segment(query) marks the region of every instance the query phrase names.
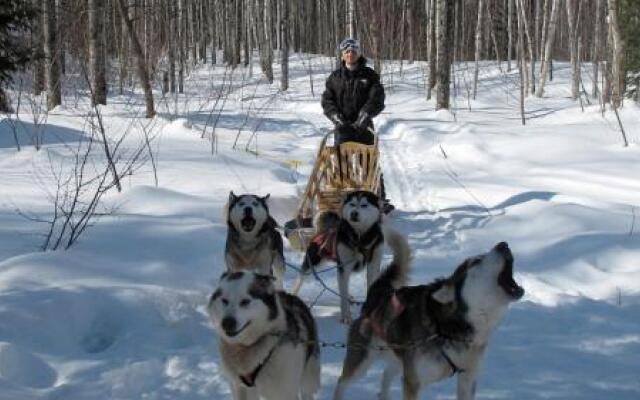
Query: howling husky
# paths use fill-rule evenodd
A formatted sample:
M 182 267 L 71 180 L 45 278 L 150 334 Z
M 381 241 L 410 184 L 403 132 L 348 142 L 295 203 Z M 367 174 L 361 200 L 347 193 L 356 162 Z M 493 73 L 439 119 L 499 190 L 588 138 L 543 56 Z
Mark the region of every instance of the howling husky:
M 513 277 L 514 258 L 507 244 L 502 241 L 487 253 L 467 259 L 448 278 L 439 280 L 427 285 L 400 287 L 406 275 L 407 262 L 393 262 L 370 288 L 360 317 L 350 326 L 346 357 L 335 392 L 334 400 L 342 399 L 344 390 L 350 382 L 362 375 L 376 358 L 385 357 L 388 363 L 383 375 L 379 399 L 389 399 L 389 386 L 395 376 L 402 373 L 404 400 L 416 400 L 420 387 L 458 374 L 457 400 L 470 400 L 474 398 L 477 379 L 490 336 L 506 313 L 509 305 L 523 296 L 525 290 L 516 283 Z

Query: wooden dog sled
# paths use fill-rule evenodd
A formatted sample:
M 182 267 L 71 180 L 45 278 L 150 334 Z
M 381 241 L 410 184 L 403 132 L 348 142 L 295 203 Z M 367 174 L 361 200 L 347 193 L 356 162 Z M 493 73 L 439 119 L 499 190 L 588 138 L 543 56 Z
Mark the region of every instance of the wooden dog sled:
M 346 193 L 357 190 L 364 190 L 380 194 L 380 179 L 381 171 L 379 159 L 378 139 L 375 135 L 374 144 L 369 145 L 353 142 L 347 142 L 336 146 L 326 143 L 333 133 L 329 133 L 323 138 L 303 196 L 294 218 L 285 224 L 285 235 L 294 249 L 305 252 L 307 246 L 316 233 L 316 229 L 313 225 L 317 216 L 323 212 L 331 211 L 340 214 L 343 197 Z

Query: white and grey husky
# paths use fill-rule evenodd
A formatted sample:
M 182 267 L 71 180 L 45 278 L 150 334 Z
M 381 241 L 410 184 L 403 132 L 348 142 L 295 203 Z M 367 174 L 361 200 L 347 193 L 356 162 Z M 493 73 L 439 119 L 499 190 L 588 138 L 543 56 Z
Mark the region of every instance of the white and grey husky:
M 507 244 L 502 242 L 485 254 L 466 259 L 449 278 L 437 280 L 429 285 L 399 287 L 405 278 L 408 264 L 402 260 L 394 261 L 370 288 L 361 315 L 350 327 L 347 352 L 335 392 L 334 399 L 342 399 L 347 384 L 364 374 L 375 358 L 384 357 L 389 361 L 383 375 L 379 399 L 388 399 L 390 383 L 395 376 L 402 373 L 403 400 L 417 400 L 420 387 L 458 374 L 457 400 L 472 400 L 475 396 L 476 383 L 489 338 L 507 311 L 509 304 L 521 298 L 525 290 L 516 283 L 513 277 L 513 256 Z
M 317 224 L 317 234 L 307 248 L 298 280 L 292 292 L 296 294 L 302 285 L 305 276 L 314 268 L 322 262 L 328 260 L 336 260 L 338 268 L 338 285 L 340 297 L 341 313 L 341 318 L 344 323 L 351 323 L 349 288 L 350 273 L 367 269 L 367 286 L 370 286 L 379 274 L 384 247 L 385 233 L 393 231 L 387 227 L 383 230 L 382 213 L 380 208 L 381 202 L 378 196 L 368 191 L 355 191 L 348 194 L 343 201 L 340 215 L 330 212 L 320 215 Z
M 270 216 L 267 202 L 269 195 L 262 197 L 251 194 L 246 194 L 238 196 L 230 192 L 227 208 L 227 220 L 228 230 L 225 251 L 225 259 L 228 271 L 233 272 L 248 269 L 266 275 L 274 275 L 277 279 L 277 288 L 282 288 L 285 266 L 282 237 L 277 230 L 277 222 Z
M 234 400 L 256 400 L 260 398 L 268 400 L 312 400 L 320 385 L 319 345 L 316 324 L 307 306 L 297 297 L 275 289 L 273 277 L 242 271 L 223 273 L 218 287 L 210 298 L 207 309 L 215 330 L 219 337 L 219 346 L 224 373 L 230 384 Z

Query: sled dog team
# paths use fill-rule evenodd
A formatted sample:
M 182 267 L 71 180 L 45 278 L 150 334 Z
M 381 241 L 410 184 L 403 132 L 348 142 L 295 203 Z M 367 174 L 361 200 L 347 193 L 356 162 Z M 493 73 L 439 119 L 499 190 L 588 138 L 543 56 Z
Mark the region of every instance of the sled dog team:
M 375 359 L 386 360 L 379 395 L 379 399 L 390 399 L 390 384 L 397 375 L 401 375 L 403 398 L 407 400 L 417 399 L 420 387 L 457 374 L 457 399 L 474 399 L 477 379 L 489 338 L 506 312 L 510 303 L 521 298 L 525 291 L 513 278 L 514 258 L 507 244 L 501 241 L 486 253 L 465 259 L 449 276 L 424 285 L 404 286 L 412 257 L 406 237 L 384 223 L 378 197 L 370 192 L 356 191 L 345 195 L 340 215 L 329 213 L 318 216 L 318 235 L 308 246 L 300 274 L 291 294 L 283 290 L 284 269 L 283 241 L 270 214 L 266 197 L 230 194 L 227 210 L 228 232 L 225 253 L 227 269 L 209 300 L 207 310 L 219 339 L 219 347 L 224 373 L 230 384 L 234 400 L 312 400 L 320 385 L 320 343 L 316 324 L 308 307 L 296 294 L 311 270 L 325 260 L 336 260 L 341 320 L 349 325 L 346 354 L 333 398 L 342 400 L 349 384 L 365 373 Z M 353 320 L 350 312 L 349 275 L 366 269 L 368 291 L 359 316 Z M 392 262 L 381 271 L 380 267 L 385 243 L 393 252 Z

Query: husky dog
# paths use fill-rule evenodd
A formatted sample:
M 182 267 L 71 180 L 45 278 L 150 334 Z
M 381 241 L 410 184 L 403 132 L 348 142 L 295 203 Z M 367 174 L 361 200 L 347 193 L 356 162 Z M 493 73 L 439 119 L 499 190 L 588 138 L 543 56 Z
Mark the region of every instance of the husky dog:
M 322 261 L 331 259 L 337 261 L 338 269 L 338 283 L 341 305 L 341 318 L 344 323 L 351 323 L 349 288 L 349 280 L 351 272 L 357 272 L 367 268 L 367 285 L 370 286 L 379 274 L 381 261 L 383 255 L 384 239 L 382 220 L 381 203 L 379 197 L 373 193 L 366 191 L 355 191 L 348 194 L 342 203 L 341 217 L 331 212 L 324 213 L 319 216 L 317 226 L 318 233 L 308 246 L 298 280 L 292 293 L 297 293 L 301 286 L 306 275 Z
M 234 400 L 249 400 L 261 398 L 269 400 L 311 400 L 320 385 L 319 344 L 315 322 L 307 306 L 297 297 L 275 289 L 273 277 L 248 271 L 224 273 L 217 288 L 210 298 L 207 309 L 215 330 L 219 337 L 219 348 L 224 372 L 230 384 Z
M 228 231 L 225 252 L 225 258 L 228 271 L 232 272 L 249 269 L 265 275 L 274 275 L 277 279 L 276 283 L 278 288 L 282 288 L 285 266 L 282 238 L 276 228 L 278 223 L 270 216 L 267 201 L 269 194 L 264 197 L 248 194 L 237 196 L 232 192 L 230 192 L 227 210 L 227 217 Z
M 500 322 L 510 303 L 523 297 L 524 289 L 513 280 L 513 256 L 507 244 L 502 241 L 486 254 L 470 258 L 463 262 L 449 278 L 437 280 L 429 285 L 398 287 L 406 274 L 406 264 L 396 262 L 391 265 L 370 288 L 361 315 L 350 327 L 346 356 L 333 399 L 342 399 L 345 387 L 356 378 L 364 374 L 374 359 L 384 355 L 389 362 L 383 374 L 379 399 L 389 399 L 389 385 L 395 376 L 402 372 L 404 400 L 416 400 L 421 385 L 433 383 L 457 374 L 457 400 L 472 400 L 475 396 L 476 382 L 490 335 Z

